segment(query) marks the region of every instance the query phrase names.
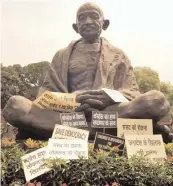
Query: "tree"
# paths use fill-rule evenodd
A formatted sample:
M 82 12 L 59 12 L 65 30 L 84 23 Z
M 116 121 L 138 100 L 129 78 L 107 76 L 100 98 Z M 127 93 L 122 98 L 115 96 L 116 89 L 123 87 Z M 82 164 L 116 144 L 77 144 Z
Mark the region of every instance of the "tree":
M 21 84 L 20 80 L 19 75 L 12 66 L 5 67 L 1 65 L 1 108 L 3 108 L 6 102 L 12 95 L 16 95 L 19 94 L 19 85 Z
M 160 91 L 163 92 L 170 103 L 171 106 L 173 106 L 173 85 L 172 85 L 168 82 L 161 82 L 160 85 Z
M 136 78 L 137 82 L 139 86 L 140 92 L 143 93 L 147 92 L 151 90 L 160 90 L 160 81 L 158 73 L 154 70 L 148 67 L 136 67 L 135 69 L 134 67 L 134 71 Z
M 25 85 L 26 87 L 30 87 L 30 88 L 26 93 L 25 97 L 30 97 L 30 99 L 35 99 L 39 88 L 42 84 L 44 79 L 49 66 L 49 62 L 45 61 L 42 62 L 36 63 L 34 63 L 30 64 L 24 67 L 23 68 L 23 73 L 21 77 L 22 81 Z
M 5 105 L 8 99 L 13 95 L 20 95 L 25 97 L 31 100 L 35 99 L 39 88 L 44 80 L 45 74 L 49 66 L 49 62 L 43 61 L 44 62 L 35 63 L 22 67 L 21 65 L 17 64 L 16 64 L 12 66 L 8 66 L 6 67 L 1 64 L 1 107 L 2 109 Z

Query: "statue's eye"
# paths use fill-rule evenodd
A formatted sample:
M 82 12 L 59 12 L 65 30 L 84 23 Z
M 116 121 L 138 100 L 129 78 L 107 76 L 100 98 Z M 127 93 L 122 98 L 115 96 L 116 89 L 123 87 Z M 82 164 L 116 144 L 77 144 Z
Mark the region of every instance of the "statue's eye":
M 81 20 L 85 20 L 86 18 L 86 16 L 85 15 L 81 15 L 77 18 L 81 21 Z
M 92 18 L 93 19 L 99 19 L 99 15 L 97 13 L 93 13 L 90 15 Z

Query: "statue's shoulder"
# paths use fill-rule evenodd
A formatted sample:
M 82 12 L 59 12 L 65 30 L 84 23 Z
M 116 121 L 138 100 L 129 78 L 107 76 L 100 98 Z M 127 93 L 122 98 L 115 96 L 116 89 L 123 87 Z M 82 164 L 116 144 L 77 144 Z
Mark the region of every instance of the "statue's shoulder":
M 75 41 L 77 40 L 74 40 L 72 41 L 65 47 L 58 50 L 53 57 L 51 65 L 52 63 L 52 65 L 56 64 L 54 65 L 59 64 L 59 65 L 62 64 L 64 61 L 65 58 L 67 62 L 68 61 L 71 53 L 75 44 L 80 40 Z
M 107 39 L 103 38 L 102 39 L 102 43 L 108 47 L 109 48 L 109 52 L 110 51 L 118 58 L 124 59 L 128 59 L 128 58 L 126 54 L 123 50 L 117 47 L 116 47 L 110 43 Z
M 72 53 L 70 52 L 72 51 L 74 46 L 78 41 L 79 40 L 75 40 L 71 41 L 66 47 L 60 49 L 55 53 L 54 58 L 59 57 L 57 56 L 61 56 L 65 54 L 66 56 L 68 53 Z

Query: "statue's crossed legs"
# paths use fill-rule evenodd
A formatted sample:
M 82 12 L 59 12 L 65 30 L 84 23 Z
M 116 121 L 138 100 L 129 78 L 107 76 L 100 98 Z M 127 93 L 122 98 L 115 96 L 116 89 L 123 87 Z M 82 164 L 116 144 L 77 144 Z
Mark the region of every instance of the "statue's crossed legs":
M 3 111 L 3 115 L 7 122 L 8 122 L 19 129 L 19 138 L 27 138 L 32 137 L 30 138 L 46 140 L 52 135 L 52 133 L 55 124 L 60 124 L 60 114 L 52 111 L 48 109 L 41 109 L 33 105 L 31 101 L 23 97 L 19 96 L 12 96 L 7 103 Z M 153 125 L 154 133 L 162 133 L 164 141 L 168 141 L 172 140 L 172 136 L 169 129 L 164 126 L 158 125 L 157 122 L 168 113 L 170 106 L 168 102 L 162 93 L 158 91 L 152 91 L 142 94 L 130 102 L 122 103 L 115 104 L 111 106 L 109 106 L 104 110 L 111 111 L 117 111 L 120 118 L 133 118 L 138 119 L 136 118 L 147 119 L 153 119 Z M 91 128 L 89 123 L 90 137 L 92 140 L 96 131 L 102 131 L 102 129 L 97 129 Z M 112 134 L 116 135 L 117 130 L 106 129 L 106 133 Z M 22 134 L 26 134 L 23 137 Z

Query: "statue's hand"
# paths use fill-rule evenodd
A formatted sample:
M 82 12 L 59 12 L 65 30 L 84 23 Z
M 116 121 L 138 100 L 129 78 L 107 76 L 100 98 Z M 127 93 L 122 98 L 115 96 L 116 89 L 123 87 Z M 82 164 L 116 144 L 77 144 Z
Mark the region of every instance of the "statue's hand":
M 131 91 L 128 89 L 121 89 L 119 90 L 118 91 L 123 94 L 124 97 L 130 101 L 134 99 L 141 94 L 140 93 L 139 91 Z
M 82 105 L 87 104 L 92 108 L 94 108 L 100 110 L 101 110 L 115 103 L 114 102 L 103 90 L 89 90 L 91 91 L 87 91 L 77 94 L 76 99 L 76 101 L 82 104 Z

